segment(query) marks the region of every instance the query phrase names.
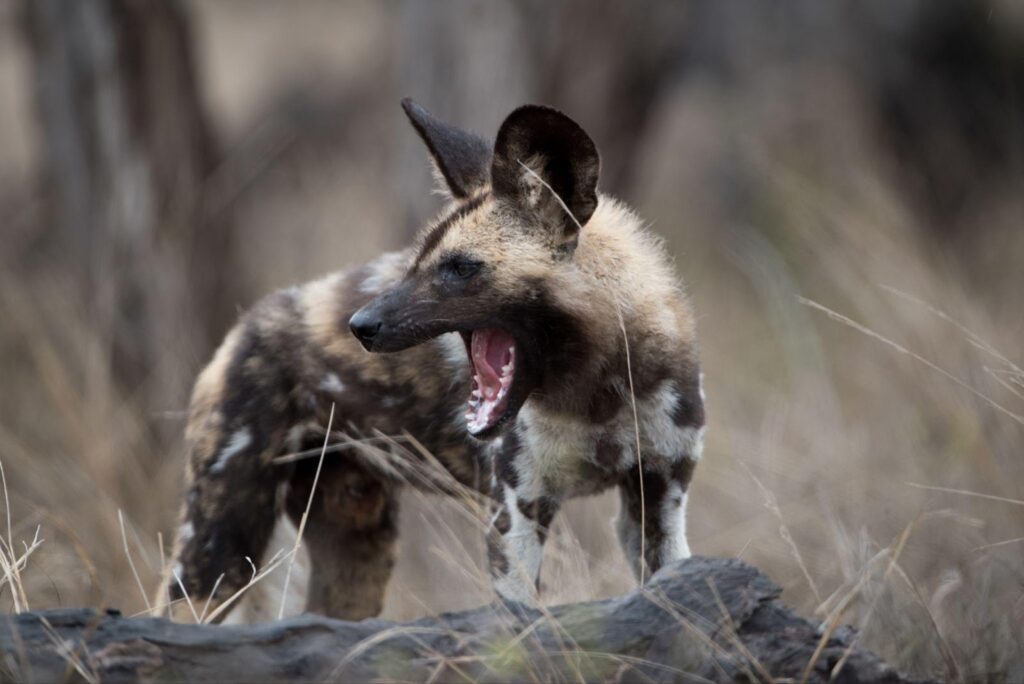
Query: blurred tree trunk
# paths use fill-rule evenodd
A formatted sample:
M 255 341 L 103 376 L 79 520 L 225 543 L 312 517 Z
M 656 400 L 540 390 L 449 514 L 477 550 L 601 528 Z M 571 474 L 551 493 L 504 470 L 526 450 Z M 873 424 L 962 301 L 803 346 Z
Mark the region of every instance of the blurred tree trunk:
M 43 145 L 43 181 L 49 213 L 41 241 L 42 249 L 72 275 L 84 309 L 101 335 L 117 390 L 143 399 L 147 411 L 182 408 L 195 366 L 209 354 L 212 345 L 223 333 L 235 301 L 230 283 L 230 230 L 226 221 L 205 211 L 204 187 L 217 159 L 212 134 L 201 105 L 186 10 L 178 1 L 112 0 L 24 0 L 24 27 L 33 60 L 35 96 Z
M 684 75 L 690 49 L 696 43 L 692 28 L 710 5 L 706 2 L 675 3 L 667 2 L 646 3 L 643 7 L 614 0 L 564 0 L 554 23 L 557 29 L 546 42 L 552 49 L 540 73 L 540 99 L 577 116 L 596 142 L 602 156 L 601 188 L 629 200 L 634 187 L 636 165 L 645 162 L 636 155 L 663 95 L 676 80 Z
M 553 105 L 578 120 L 595 139 L 602 154 L 602 190 L 628 198 L 635 180 L 636 153 L 665 91 L 684 73 L 694 26 L 711 4 L 657 3 L 639 8 L 613 0 L 526 0 L 515 3 L 490 3 L 479 0 L 462 0 L 436 4 L 407 0 L 401 6 L 401 46 L 407 53 L 399 79 L 401 90 L 445 120 L 492 137 L 504 116 L 520 105 L 530 102 Z M 399 146 L 398 173 L 406 204 L 406 233 L 410 233 L 423 223 L 429 204 L 429 175 L 422 171 L 428 155 L 413 135 L 406 135 Z
M 550 6 L 532 1 L 516 3 L 491 3 L 480 0 L 465 0 L 437 3 L 406 0 L 400 6 L 400 48 L 404 53 L 398 78 L 401 95 L 412 97 L 441 119 L 492 139 L 505 115 L 515 108 L 534 99 L 541 64 L 537 64 L 540 32 L 530 30 L 531 18 L 539 24 L 551 13 Z M 416 136 L 407 131 L 399 139 L 397 147 L 397 175 L 405 208 L 405 241 L 421 226 L 438 203 L 433 197 L 426 149 Z

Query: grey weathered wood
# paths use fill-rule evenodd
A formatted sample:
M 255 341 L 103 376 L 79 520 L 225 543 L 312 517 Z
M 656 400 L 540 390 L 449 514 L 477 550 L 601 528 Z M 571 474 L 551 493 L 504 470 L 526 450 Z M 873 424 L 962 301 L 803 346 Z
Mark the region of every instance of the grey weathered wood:
M 13 681 L 55 681 L 67 675 L 110 682 L 163 681 L 364 681 L 368 680 L 435 681 L 724 681 L 800 680 L 820 641 L 820 623 L 799 617 L 777 600 L 781 590 L 755 568 L 739 560 L 696 557 L 662 569 L 645 589 L 612 599 L 552 607 L 548 613 L 497 604 L 402 624 L 379 620 L 351 623 L 311 615 L 251 626 L 219 626 L 180 624 L 152 618 L 129 619 L 116 614 L 80 609 L 33 612 L 0 620 L 1 677 Z M 869 652 L 853 646 L 835 682 L 910 682 Z M 853 632 L 847 627 L 829 640 L 810 669 L 808 682 L 824 682 L 847 651 Z

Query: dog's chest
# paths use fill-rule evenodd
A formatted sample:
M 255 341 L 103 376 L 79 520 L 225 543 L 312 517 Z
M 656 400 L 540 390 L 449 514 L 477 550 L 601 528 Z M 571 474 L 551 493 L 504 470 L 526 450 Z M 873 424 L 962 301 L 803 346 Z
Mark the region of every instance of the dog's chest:
M 617 422 L 600 426 L 586 421 L 563 416 L 552 416 L 528 405 L 521 412 L 517 424 L 520 435 L 520 448 L 514 461 L 519 483 L 516 492 L 527 498 L 551 497 L 560 499 L 597 493 L 614 484 L 634 459 L 633 449 L 620 448 L 619 444 L 632 438 L 632 432 L 626 433 Z M 612 442 L 616 444 L 613 454 L 603 446 Z
M 681 457 L 699 459 L 703 428 L 679 423 L 674 417 L 681 396 L 674 382 L 666 381 L 657 390 L 635 402 L 627 401 L 607 420 L 598 424 L 583 418 L 547 413 L 530 404 L 525 405 L 517 421 L 520 447 L 514 461 L 519 483 L 516 491 L 529 498 L 541 497 L 567 498 L 597 493 L 618 482 L 629 469 L 636 466 L 638 449 L 646 469 L 661 469 Z

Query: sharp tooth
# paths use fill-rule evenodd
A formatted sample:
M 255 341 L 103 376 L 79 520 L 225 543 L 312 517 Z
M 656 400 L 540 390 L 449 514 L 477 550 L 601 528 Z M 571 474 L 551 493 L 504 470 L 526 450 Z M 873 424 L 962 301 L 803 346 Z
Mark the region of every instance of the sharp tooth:
M 481 397 L 482 395 L 479 389 L 475 388 L 474 388 L 471 395 L 473 399 L 477 399 Z

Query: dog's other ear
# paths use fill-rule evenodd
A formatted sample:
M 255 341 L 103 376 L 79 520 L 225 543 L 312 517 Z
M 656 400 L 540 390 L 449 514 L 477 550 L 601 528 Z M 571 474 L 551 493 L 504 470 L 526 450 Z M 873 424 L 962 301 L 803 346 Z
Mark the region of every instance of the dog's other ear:
M 441 122 L 422 107 L 408 97 L 401 101 L 403 109 L 419 135 L 429 149 L 437 169 L 443 177 L 453 197 L 457 199 L 465 198 L 487 183 L 491 157 L 491 147 L 483 138 Z
M 597 206 L 597 185 L 600 168 L 600 158 L 593 140 L 576 122 L 555 109 L 536 105 L 528 105 L 516 109 L 505 119 L 497 135 L 491 171 L 492 186 L 495 196 L 510 200 L 526 211 L 536 213 L 545 225 L 562 233 L 556 238 L 565 243 L 573 243 L 579 228 L 587 223 Z M 573 217 L 566 214 L 566 207 Z

